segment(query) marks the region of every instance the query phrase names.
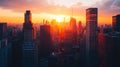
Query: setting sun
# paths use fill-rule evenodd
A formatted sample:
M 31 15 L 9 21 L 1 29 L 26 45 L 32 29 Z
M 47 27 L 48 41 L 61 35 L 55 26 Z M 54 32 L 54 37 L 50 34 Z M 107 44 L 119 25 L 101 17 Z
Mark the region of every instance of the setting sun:
M 61 15 L 57 16 L 56 17 L 56 21 L 59 23 L 63 22 L 65 17 Z

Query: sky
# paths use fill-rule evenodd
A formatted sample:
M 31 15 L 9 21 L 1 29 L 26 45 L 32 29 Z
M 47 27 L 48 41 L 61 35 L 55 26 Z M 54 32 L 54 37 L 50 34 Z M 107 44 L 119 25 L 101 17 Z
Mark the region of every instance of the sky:
M 97 7 L 99 12 L 98 11 L 99 15 L 98 13 L 99 19 L 98 17 L 99 24 L 111 24 L 112 20 L 112 16 L 119 14 L 120 14 L 120 0 L 0 0 L 0 22 L 17 23 L 23 23 L 24 21 L 24 14 L 26 10 L 31 10 L 32 14 L 32 19 L 33 23 L 38 23 L 42 22 L 43 19 L 45 19 L 49 21 L 53 20 L 51 19 L 56 19 L 61 18 L 61 20 L 63 20 L 62 18 L 65 18 L 65 21 L 68 22 L 70 17 L 71 17 L 71 16 L 76 18 L 78 22 L 79 21 L 82 21 L 84 24 L 86 21 L 86 12 L 85 12 L 87 8 Z

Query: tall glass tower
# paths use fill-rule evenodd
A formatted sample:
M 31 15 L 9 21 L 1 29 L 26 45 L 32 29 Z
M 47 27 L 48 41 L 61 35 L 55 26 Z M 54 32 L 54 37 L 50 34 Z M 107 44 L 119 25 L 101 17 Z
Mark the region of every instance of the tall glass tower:
M 98 9 L 96 8 L 88 8 L 86 11 L 86 50 L 87 64 L 88 66 L 86 67 L 98 67 L 95 65 L 98 65 L 96 59 L 97 61 L 97 52 L 98 38 L 97 28 L 98 22 Z

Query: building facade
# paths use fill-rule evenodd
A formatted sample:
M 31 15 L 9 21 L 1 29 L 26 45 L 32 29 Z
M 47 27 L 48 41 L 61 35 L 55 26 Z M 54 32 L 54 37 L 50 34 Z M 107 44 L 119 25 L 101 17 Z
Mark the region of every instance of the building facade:
M 8 67 L 8 52 L 7 39 L 7 23 L 0 23 L 0 67 Z
M 98 65 L 96 59 L 97 61 L 97 52 L 98 38 L 97 28 L 98 22 L 98 9 L 96 8 L 88 8 L 86 11 L 86 55 L 87 59 L 86 57 L 87 61 L 86 59 L 87 63 L 87 67 L 95 67 L 93 66 L 98 67 L 95 65 Z
M 113 16 L 112 19 L 112 27 L 113 31 L 115 31 L 120 32 L 120 13 L 119 15 Z

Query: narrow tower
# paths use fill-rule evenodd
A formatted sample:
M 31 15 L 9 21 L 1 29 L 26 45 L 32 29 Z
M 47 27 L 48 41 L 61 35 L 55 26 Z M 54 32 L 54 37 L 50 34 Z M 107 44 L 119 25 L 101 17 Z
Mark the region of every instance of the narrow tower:
M 86 11 L 86 50 L 87 64 L 88 66 L 86 67 L 98 67 L 95 65 L 99 65 L 97 63 L 97 52 L 98 38 L 97 28 L 98 22 L 98 9 L 96 8 L 88 8 Z
M 32 16 L 30 10 L 27 10 L 25 14 L 25 16 L 23 26 L 23 33 L 24 37 L 23 48 L 23 67 L 36 67 L 37 59 L 36 60 L 37 56 L 36 51 L 37 53 L 36 49 L 35 40 L 36 37 L 34 36 L 36 36 L 35 31 L 36 33 L 34 26 L 33 28 L 32 20 L 31 22 L 32 17 L 30 16 Z

